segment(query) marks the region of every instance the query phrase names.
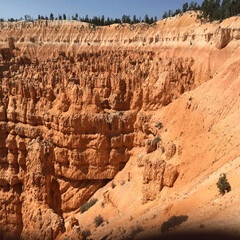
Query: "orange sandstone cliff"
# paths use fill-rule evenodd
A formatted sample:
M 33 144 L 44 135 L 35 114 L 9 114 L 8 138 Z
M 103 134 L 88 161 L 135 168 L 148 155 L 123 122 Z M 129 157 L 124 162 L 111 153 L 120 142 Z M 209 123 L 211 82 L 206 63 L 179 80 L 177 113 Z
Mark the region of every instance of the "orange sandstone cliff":
M 0 204 L 0 232 L 3 238 L 42 239 L 85 238 L 84 231 L 90 230 L 92 239 L 113 239 L 127 237 L 140 225 L 143 229 L 139 234 L 143 236 L 151 232 L 159 233 L 161 224 L 173 215 L 189 215 L 188 221 L 181 225 L 181 229 L 196 230 L 201 226 L 202 231 L 220 228 L 225 231 L 233 231 L 238 234 L 240 192 L 238 176 L 240 172 L 239 151 L 240 128 L 238 123 L 240 116 L 240 17 L 233 17 L 222 22 L 201 24 L 192 11 L 188 13 L 164 20 L 151 25 L 139 24 L 134 25 L 122 24 L 100 27 L 74 21 L 64 21 L 6 22 L 0 23 Z M 216 183 L 221 173 L 226 173 L 232 188 L 231 192 L 223 196 L 218 193 Z M 79 208 L 90 198 L 99 199 L 95 205 L 82 214 Z M 95 227 L 94 218 L 100 214 L 104 221 L 101 226 Z

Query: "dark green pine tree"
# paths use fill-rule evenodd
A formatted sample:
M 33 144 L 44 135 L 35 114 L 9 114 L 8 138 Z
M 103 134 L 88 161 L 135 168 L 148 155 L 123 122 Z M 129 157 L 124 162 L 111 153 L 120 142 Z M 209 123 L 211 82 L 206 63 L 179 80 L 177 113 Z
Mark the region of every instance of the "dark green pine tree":
M 162 19 L 166 19 L 168 17 L 168 13 L 165 11 L 162 17 Z
M 126 23 L 126 16 L 125 13 L 122 17 L 122 23 Z
M 95 15 L 92 19 L 92 24 L 97 25 L 98 24 L 98 20 L 96 16 Z M 85 21 L 85 20 L 84 19 L 84 21 Z
M 110 19 L 108 16 L 106 23 L 106 25 L 110 25 L 111 24 Z
M 129 24 L 131 23 L 131 19 L 129 15 L 127 15 L 126 18 L 126 23 L 130 23 Z
M 104 26 L 105 24 L 105 19 L 104 15 L 102 15 L 101 20 L 101 26 Z
M 238 1 L 237 4 L 237 13 L 239 16 L 240 12 L 240 1 Z
M 175 16 L 179 14 L 182 13 L 181 9 L 176 9 L 175 13 L 172 15 Z
M 50 15 L 50 19 L 49 17 L 50 20 L 54 20 L 54 16 L 52 12 Z
M 115 18 L 114 23 L 121 23 L 121 20 L 119 18 Z
M 66 20 L 66 14 L 63 14 L 63 20 Z
M 202 14 L 202 16 L 206 21 L 209 15 L 209 13 L 210 5 L 208 0 L 204 0 L 201 6 Z
M 193 1 L 192 0 L 189 6 L 189 10 L 197 10 L 197 3 Z
M 220 4 L 220 0 L 216 0 L 214 1 L 213 16 L 213 20 L 219 20 L 221 17 L 221 11 Z
M 183 4 L 182 11 L 184 13 L 188 11 L 188 3 L 186 2 L 187 3 Z
M 152 16 L 149 20 L 149 24 L 151 24 L 155 21 L 154 20 Z
M 145 23 L 149 24 L 150 18 L 149 20 L 148 14 L 146 14 L 144 20 Z
M 97 23 L 98 21 L 97 26 L 101 26 L 101 20 L 100 16 L 98 16 L 97 21 Z M 91 23 L 91 20 L 90 21 Z
M 226 174 L 221 174 L 219 179 L 217 183 L 217 186 L 219 189 L 220 194 L 223 195 L 227 192 L 231 191 L 231 187 L 226 177 Z
M 208 11 L 209 21 L 211 22 L 215 19 L 213 18 L 214 12 L 214 4 L 215 0 L 209 0 L 209 6 L 208 4 L 209 8 Z
M 238 14 L 238 10 L 239 0 L 232 0 L 231 3 L 230 12 L 231 16 L 236 16 Z
M 137 23 L 137 19 L 135 14 L 133 17 L 132 24 L 136 24 Z

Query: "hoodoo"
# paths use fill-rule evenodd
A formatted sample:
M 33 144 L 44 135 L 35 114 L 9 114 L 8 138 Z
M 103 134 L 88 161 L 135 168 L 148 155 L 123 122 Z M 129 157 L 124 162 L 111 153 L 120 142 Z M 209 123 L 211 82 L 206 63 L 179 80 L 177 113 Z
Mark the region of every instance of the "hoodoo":
M 240 125 L 240 17 L 232 17 L 220 22 L 202 23 L 193 10 L 152 24 L 139 23 L 131 25 L 118 23 L 101 27 L 77 21 L 45 20 L 10 22 L 0 22 L 0 234 L 3 239 L 122 239 L 160 234 L 162 224 L 170 219 L 176 222 L 185 219 L 175 231 L 205 232 L 210 231 L 232 232 L 240 236 L 239 223 Z M 232 190 L 223 195 L 219 193 L 217 183 L 221 174 L 226 174 Z

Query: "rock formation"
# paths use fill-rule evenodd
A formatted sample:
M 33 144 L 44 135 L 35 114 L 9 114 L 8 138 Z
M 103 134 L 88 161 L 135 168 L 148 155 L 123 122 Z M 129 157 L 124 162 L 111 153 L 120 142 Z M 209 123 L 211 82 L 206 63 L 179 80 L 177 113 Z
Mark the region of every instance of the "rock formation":
M 188 145 L 180 140 L 187 130 L 184 120 L 178 121 L 181 117 L 177 112 L 185 111 L 183 115 L 200 107 L 188 92 L 200 87 L 204 88 L 204 83 L 211 79 L 239 46 L 240 32 L 240 20 L 226 20 L 220 24 L 216 23 L 201 25 L 192 12 L 150 25 L 143 24 L 131 25 L 117 24 L 107 27 L 94 27 L 85 23 L 70 21 L 38 21 L 32 22 L 0 23 L 0 197 L 0 231 L 5 239 L 15 237 L 25 239 L 58 239 L 66 230 L 66 222 L 79 210 L 80 206 L 116 176 L 124 168 L 131 158 L 135 158 L 139 148 L 144 156 L 138 156 L 136 171 L 141 171 L 142 181 L 139 193 L 141 197 L 141 204 L 156 200 L 163 189 L 174 187 L 176 181 L 184 181 L 183 173 L 184 169 L 188 177 L 186 181 L 190 183 L 193 179 L 182 165 Z M 78 229 L 72 225 L 64 235 L 82 238 L 82 226 Z M 115 209 L 114 196 L 108 194 L 110 205 Z M 168 107 L 178 101 L 184 101 L 184 107 L 180 104 L 174 108 Z M 177 124 L 182 125 L 185 130 L 179 131 Z M 212 121 L 205 119 L 205 128 Z M 132 182 L 132 172 L 127 181 Z M 161 117 L 156 117 L 161 109 Z M 167 130 L 166 125 L 173 127 Z M 178 118 L 174 117 L 174 110 Z

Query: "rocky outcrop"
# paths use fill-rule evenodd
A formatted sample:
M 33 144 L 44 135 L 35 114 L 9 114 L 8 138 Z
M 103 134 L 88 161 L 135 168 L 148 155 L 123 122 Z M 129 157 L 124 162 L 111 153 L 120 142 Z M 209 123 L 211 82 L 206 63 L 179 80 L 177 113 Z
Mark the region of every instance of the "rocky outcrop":
M 170 164 L 165 164 L 167 163 L 163 160 L 159 160 L 157 158 L 154 162 L 147 160 L 146 160 L 144 164 L 143 179 L 143 185 L 142 189 L 143 199 L 142 198 L 143 203 L 145 203 L 150 200 L 155 200 L 160 191 L 165 187 L 173 187 L 175 181 L 176 181 L 179 174 L 177 167 Z
M 220 35 L 219 40 L 216 45 L 216 48 L 221 49 L 227 46 L 228 44 L 231 40 L 231 29 L 227 29 L 219 28 L 217 31 L 217 35 Z

